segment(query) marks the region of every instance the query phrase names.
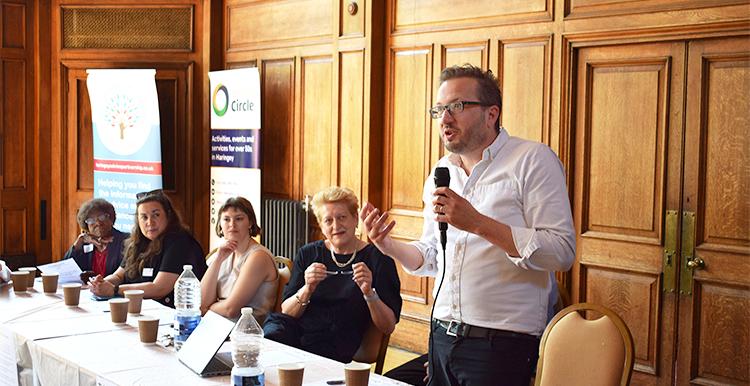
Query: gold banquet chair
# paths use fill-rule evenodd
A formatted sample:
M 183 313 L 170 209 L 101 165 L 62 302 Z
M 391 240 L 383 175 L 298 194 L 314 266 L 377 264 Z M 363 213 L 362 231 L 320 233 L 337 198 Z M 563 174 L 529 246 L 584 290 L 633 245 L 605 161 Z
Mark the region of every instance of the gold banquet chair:
M 290 259 L 282 256 L 275 256 L 274 261 L 276 262 L 279 275 L 279 279 L 278 283 L 276 303 L 274 307 L 274 312 L 281 312 L 282 296 L 284 288 L 289 281 L 291 274 L 292 264 Z
M 375 363 L 375 374 L 382 374 L 385 357 L 387 351 L 390 335 L 382 333 L 371 321 L 370 324 L 364 335 L 360 346 L 352 359 L 357 362 L 368 363 Z
M 556 315 L 547 326 L 541 340 L 535 385 L 540 386 L 569 385 L 595 385 L 600 386 L 629 385 L 634 363 L 634 345 L 631 333 L 622 319 L 610 309 L 593 303 L 578 303 L 565 308 Z M 578 311 L 595 311 L 603 316 L 594 320 L 584 319 Z

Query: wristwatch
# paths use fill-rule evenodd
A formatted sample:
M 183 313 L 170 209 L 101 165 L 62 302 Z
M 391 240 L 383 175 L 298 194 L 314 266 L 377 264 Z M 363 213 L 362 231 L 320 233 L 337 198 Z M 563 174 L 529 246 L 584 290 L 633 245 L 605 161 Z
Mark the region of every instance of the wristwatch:
M 379 297 L 375 289 L 376 288 L 372 288 L 372 295 L 368 296 L 367 295 L 363 295 L 365 301 L 369 303 L 375 301 L 379 299 Z

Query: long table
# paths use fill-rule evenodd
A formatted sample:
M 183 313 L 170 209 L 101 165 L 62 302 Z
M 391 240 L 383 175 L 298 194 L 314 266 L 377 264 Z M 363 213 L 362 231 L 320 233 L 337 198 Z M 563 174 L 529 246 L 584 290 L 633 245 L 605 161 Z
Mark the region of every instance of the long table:
M 76 307 L 64 306 L 61 289 L 54 295 L 43 294 L 40 281 L 36 282 L 34 288 L 25 293 L 15 294 L 10 285 L 0 286 L 0 330 L 12 343 L 13 348 L 0 345 L 0 361 L 15 357 L 19 370 L 19 383 L 24 386 L 29 385 L 53 386 L 58 385 L 225 385 L 230 384 L 229 376 L 202 378 L 180 363 L 173 348 L 156 345 L 143 345 L 138 338 L 137 316 L 129 316 L 126 325 L 116 325 L 110 322 L 108 303 L 94 300 L 87 289 L 82 290 L 80 305 Z M 327 386 L 327 381 L 344 379 L 344 364 L 269 340 L 263 340 L 260 361 L 265 370 L 266 386 L 278 386 L 277 366 L 282 363 L 299 362 L 305 365 L 304 386 Z M 153 301 L 144 300 L 141 314 L 160 317 L 160 336 L 171 329 L 174 310 Z M 405 385 L 400 382 L 372 373 L 369 385 Z M 226 352 L 231 348 L 227 341 L 219 351 Z M 0 385 L 8 380 L 0 374 Z

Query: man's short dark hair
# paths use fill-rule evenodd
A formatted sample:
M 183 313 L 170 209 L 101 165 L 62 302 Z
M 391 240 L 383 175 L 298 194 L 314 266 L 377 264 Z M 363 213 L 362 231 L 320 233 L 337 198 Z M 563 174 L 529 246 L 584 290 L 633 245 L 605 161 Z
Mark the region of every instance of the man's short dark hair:
M 471 78 L 476 80 L 478 85 L 477 89 L 479 101 L 487 105 L 496 105 L 502 112 L 502 98 L 497 79 L 494 75 L 491 70 L 484 71 L 480 68 L 468 63 L 460 66 L 456 65 L 446 68 L 441 72 L 440 79 L 441 84 L 448 80 L 458 78 Z M 496 124 L 496 130 L 500 131 L 500 118 L 499 115 Z

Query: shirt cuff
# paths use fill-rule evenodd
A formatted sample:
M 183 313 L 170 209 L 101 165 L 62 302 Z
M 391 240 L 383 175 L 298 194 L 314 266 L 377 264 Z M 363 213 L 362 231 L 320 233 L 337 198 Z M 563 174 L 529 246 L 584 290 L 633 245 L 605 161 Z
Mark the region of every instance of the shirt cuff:
M 436 258 L 437 254 L 437 250 L 420 241 L 414 241 L 409 243 L 417 248 L 423 257 L 423 264 L 414 270 L 411 270 L 404 266 L 402 267 L 406 273 L 417 276 L 435 276 L 437 273 L 437 262 Z
M 534 252 L 540 247 L 536 230 L 522 227 L 510 226 L 514 244 L 520 256 L 512 256 L 508 255 L 510 259 L 515 262 L 518 260 L 529 259 Z

